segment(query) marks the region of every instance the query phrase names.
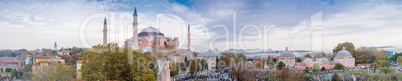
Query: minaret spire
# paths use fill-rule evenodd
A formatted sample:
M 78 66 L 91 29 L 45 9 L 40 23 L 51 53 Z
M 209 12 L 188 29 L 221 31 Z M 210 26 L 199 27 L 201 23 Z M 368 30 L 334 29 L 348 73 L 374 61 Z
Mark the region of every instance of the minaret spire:
M 103 36 L 103 46 L 106 46 L 107 44 L 107 25 L 106 16 L 104 19 L 104 23 Z
M 135 7 L 133 16 L 137 16 L 137 14 L 136 7 Z
M 137 13 L 136 8 L 135 6 L 133 17 L 133 43 L 134 43 L 132 47 L 132 48 L 137 49 L 139 49 L 138 42 L 138 34 L 137 36 L 138 32 L 138 28 Z
M 57 43 L 55 42 L 54 46 L 54 50 L 57 51 Z
M 190 38 L 191 34 L 190 33 L 190 24 L 188 24 L 188 39 L 187 37 L 188 41 L 187 50 L 190 51 L 191 51 L 190 48 L 190 43 L 191 45 Z

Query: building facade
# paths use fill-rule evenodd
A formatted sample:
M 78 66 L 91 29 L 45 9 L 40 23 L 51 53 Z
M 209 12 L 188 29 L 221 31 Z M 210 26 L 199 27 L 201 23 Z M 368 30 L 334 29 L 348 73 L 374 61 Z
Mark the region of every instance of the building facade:
M 24 65 L 22 64 L 25 62 L 18 60 L 16 59 L 18 58 L 12 57 L 0 57 L 0 70 L 1 72 L 5 72 L 5 69 L 10 68 L 13 70 L 17 71 L 21 71 L 19 70 L 23 69 Z
M 36 55 L 38 56 L 33 56 L 33 60 L 32 71 L 33 73 L 38 72 L 40 72 L 42 68 L 48 67 L 50 65 L 54 65 L 59 63 L 64 64 L 64 59 L 59 58 L 61 57 L 53 56 L 48 56 Z
M 334 61 L 338 62 L 342 64 L 347 68 L 353 68 L 355 65 L 355 59 L 351 54 L 349 51 L 345 50 L 345 47 L 343 47 L 343 49 L 337 53 L 334 59 Z
M 318 68 L 322 68 L 323 67 L 327 69 L 333 69 L 333 68 L 335 65 L 336 64 L 331 62 L 326 58 L 324 57 L 319 59 L 316 61 L 311 60 L 313 59 L 307 58 L 302 61 L 304 62 L 299 63 L 296 63 L 294 69 L 295 70 L 302 70 L 306 69 L 306 66 L 309 70 L 313 69 L 315 63 L 318 63 L 320 67 Z
M 287 50 L 289 49 L 286 47 L 286 50 L 281 53 L 278 57 L 278 60 L 281 62 L 285 63 L 286 67 L 293 67 L 296 62 L 295 61 L 295 54 L 294 56 L 293 52 Z

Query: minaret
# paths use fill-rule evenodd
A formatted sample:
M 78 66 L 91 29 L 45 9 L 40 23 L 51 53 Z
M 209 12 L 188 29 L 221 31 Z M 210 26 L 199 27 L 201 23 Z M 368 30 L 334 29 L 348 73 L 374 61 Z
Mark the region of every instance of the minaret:
M 190 49 L 190 43 L 191 45 L 190 38 L 191 34 L 190 33 L 190 24 L 188 24 L 188 36 L 187 34 L 188 38 L 188 42 L 187 49 L 188 51 L 192 51 Z
M 57 43 L 55 42 L 54 46 L 54 50 L 57 51 Z
M 104 21 L 104 25 L 103 34 L 103 46 L 106 46 L 107 44 L 107 22 L 105 17 Z
M 136 8 L 135 6 L 133 17 L 133 43 L 134 43 L 132 47 L 135 49 L 139 49 L 138 42 L 138 34 L 137 36 L 138 32 L 138 28 L 137 15 Z

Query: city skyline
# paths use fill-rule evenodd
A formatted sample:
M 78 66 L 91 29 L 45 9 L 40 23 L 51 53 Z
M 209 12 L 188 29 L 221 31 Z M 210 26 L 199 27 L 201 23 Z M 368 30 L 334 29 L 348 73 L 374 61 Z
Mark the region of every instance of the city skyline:
M 0 1 L 0 36 L 5 37 L 0 44 L 0 48 L 7 49 L 11 48 L 22 49 L 53 48 L 53 42 L 57 42 L 58 47 L 87 47 L 82 44 L 80 37 L 81 27 L 84 23 L 86 27 L 85 35 L 89 45 L 102 44 L 103 19 L 106 17 L 108 25 L 109 37 L 108 42 L 116 42 L 123 46 L 124 40 L 132 36 L 131 26 L 133 10 L 136 5 L 138 13 L 139 30 L 151 26 L 156 27 L 168 37 L 179 37 L 180 43 L 180 49 L 186 49 L 187 23 L 191 23 L 192 31 L 191 46 L 195 49 L 215 49 L 210 47 L 212 40 L 217 39 L 211 45 L 219 49 L 223 49 L 226 42 L 229 42 L 231 49 L 235 43 L 238 50 L 242 47 L 246 49 L 264 48 L 264 45 L 275 50 L 281 50 L 285 47 L 290 47 L 294 50 L 311 50 L 313 46 L 312 31 L 322 31 L 322 50 L 332 50 L 338 43 L 349 42 L 353 42 L 357 48 L 361 46 L 371 46 L 375 47 L 384 46 L 392 46 L 396 48 L 402 48 L 402 40 L 398 31 L 402 29 L 400 23 L 402 20 L 394 17 L 402 16 L 402 9 L 399 1 L 386 0 L 376 1 L 334 1 L 330 0 L 314 1 L 207 1 L 175 1 L 171 0 L 159 1 L 148 0 L 142 1 L 74 1 Z M 255 29 L 245 29 L 241 34 L 241 30 L 248 26 L 256 26 L 258 31 L 264 33 L 264 27 L 272 27 L 269 31 L 267 40 L 267 44 L 263 44 L 264 37 L 242 39 L 243 46 L 241 47 L 239 41 L 240 35 L 258 35 Z M 310 27 L 314 26 L 318 21 L 320 28 L 315 30 L 296 32 L 296 34 L 292 34 L 292 29 L 299 28 Z M 229 36 L 224 35 L 226 31 L 222 28 L 213 28 L 220 25 L 226 26 L 228 30 Z M 202 29 L 203 25 L 208 30 Z M 89 22 L 83 22 L 89 18 Z M 224 38 L 218 38 L 224 36 Z

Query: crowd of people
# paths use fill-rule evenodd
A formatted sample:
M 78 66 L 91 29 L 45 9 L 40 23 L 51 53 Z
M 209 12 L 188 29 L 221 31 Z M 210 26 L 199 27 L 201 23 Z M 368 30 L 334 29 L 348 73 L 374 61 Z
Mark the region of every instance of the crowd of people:
M 226 73 L 216 72 L 212 72 L 214 73 L 200 74 L 202 75 L 189 76 L 181 77 L 175 81 L 180 81 L 195 80 L 211 80 L 226 81 L 232 81 L 231 78 L 231 76 Z

